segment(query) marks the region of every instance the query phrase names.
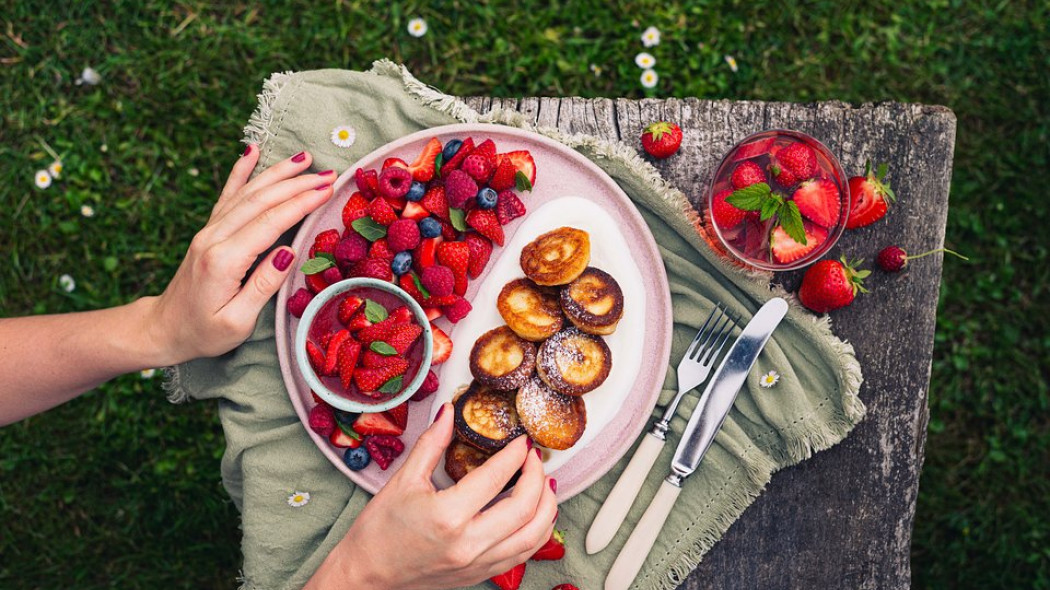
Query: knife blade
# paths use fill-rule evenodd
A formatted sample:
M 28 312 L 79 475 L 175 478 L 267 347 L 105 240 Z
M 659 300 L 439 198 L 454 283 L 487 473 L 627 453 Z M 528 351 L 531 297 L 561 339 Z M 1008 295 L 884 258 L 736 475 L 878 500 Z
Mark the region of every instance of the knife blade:
M 743 330 L 709 382 L 689 420 L 674 454 L 670 472 L 617 557 L 605 581 L 605 590 L 626 590 L 634 580 L 648 555 L 681 490 L 682 481 L 697 469 L 732 407 L 738 393 L 761 351 L 787 312 L 788 306 L 783 298 L 773 298 L 763 305 Z

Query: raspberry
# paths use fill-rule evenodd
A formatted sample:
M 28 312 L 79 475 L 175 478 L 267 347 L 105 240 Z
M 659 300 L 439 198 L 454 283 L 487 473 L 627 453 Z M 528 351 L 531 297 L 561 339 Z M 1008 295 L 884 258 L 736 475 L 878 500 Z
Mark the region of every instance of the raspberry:
M 483 182 L 487 181 L 493 170 L 489 163 L 489 160 L 482 155 L 476 154 L 470 154 L 463 162 L 461 166 L 461 170 L 467 173 L 470 177 L 479 182 Z
M 440 297 L 450 295 L 454 292 L 455 278 L 452 270 L 446 266 L 442 265 L 434 265 L 423 270 L 421 281 L 422 285 L 425 287 L 432 297 Z
M 318 252 L 332 253 L 340 237 L 339 231 L 335 229 L 329 229 L 320 233 L 316 236 L 313 244 L 309 251 L 310 258 L 313 258 Z
M 331 435 L 336 428 L 336 424 L 333 409 L 326 404 L 322 403 L 311 409 L 308 420 L 310 429 L 322 436 L 327 437 Z
M 404 168 L 394 166 L 383 170 L 378 179 L 378 186 L 380 194 L 385 197 L 393 199 L 399 199 L 405 196 L 411 187 L 413 181 L 411 173 Z
M 466 317 L 472 309 L 471 304 L 466 299 L 461 297 L 454 303 L 446 308 L 445 313 L 450 322 L 456 323 Z
M 314 295 L 307 288 L 300 288 L 287 299 L 287 311 L 296 318 L 301 318 L 306 308 L 311 301 Z
M 499 193 L 496 207 L 497 219 L 502 226 L 517 218 L 523 216 L 526 212 L 525 206 L 514 192 L 509 190 Z
M 394 252 L 399 252 L 413 249 L 419 245 L 421 236 L 417 223 L 410 219 L 399 219 L 389 226 L 386 239 L 390 250 Z
M 439 380 L 433 370 L 429 370 L 425 379 L 419 388 L 411 398 L 412 401 L 421 401 L 425 399 L 435 392 L 436 392 L 439 387 Z
M 462 208 L 466 201 L 477 194 L 478 190 L 477 184 L 473 178 L 465 172 L 461 170 L 452 170 L 445 182 L 445 195 L 448 200 L 449 205 L 454 208 Z
M 399 437 L 388 435 L 371 435 L 366 438 L 365 443 L 365 447 L 372 458 L 382 470 L 386 470 L 397 457 L 404 451 L 404 444 Z
M 322 272 L 322 276 L 323 280 L 330 285 L 343 280 L 343 276 L 341 272 L 338 267 L 331 267 Z
M 355 275 L 357 276 L 374 278 L 386 281 L 390 281 L 393 277 L 389 261 L 377 258 L 370 258 L 355 264 Z
M 369 247 L 369 243 L 366 238 L 355 232 L 350 232 L 347 236 L 338 243 L 335 248 L 333 254 L 338 264 L 345 265 L 353 263 L 364 259 L 367 255 Z

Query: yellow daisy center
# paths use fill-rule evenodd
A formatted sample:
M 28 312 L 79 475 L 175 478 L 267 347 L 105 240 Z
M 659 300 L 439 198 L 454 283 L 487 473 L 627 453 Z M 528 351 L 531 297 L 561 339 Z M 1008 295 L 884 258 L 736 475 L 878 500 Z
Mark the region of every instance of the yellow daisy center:
M 349 133 L 346 129 L 338 131 L 338 136 L 340 140 L 347 140 L 349 137 Z

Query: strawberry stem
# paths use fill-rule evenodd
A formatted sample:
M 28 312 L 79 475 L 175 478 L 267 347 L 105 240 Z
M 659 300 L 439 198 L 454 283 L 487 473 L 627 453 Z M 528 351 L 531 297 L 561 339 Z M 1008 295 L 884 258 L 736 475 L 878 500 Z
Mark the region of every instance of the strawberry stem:
M 944 248 L 940 248 L 926 252 L 921 254 L 910 256 L 905 257 L 906 260 L 911 260 L 921 258 L 926 256 L 932 254 L 939 252 L 943 252 L 951 254 L 962 259 L 962 260 L 969 261 L 969 258 L 952 250 Z

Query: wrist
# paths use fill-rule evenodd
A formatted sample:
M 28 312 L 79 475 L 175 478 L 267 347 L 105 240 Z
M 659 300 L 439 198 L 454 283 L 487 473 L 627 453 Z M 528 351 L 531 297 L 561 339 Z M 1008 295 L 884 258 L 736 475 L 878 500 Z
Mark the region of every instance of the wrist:
M 382 580 L 380 575 L 367 566 L 368 560 L 363 556 L 355 553 L 345 537 L 329 554 L 322 563 L 317 571 L 304 588 L 304 590 L 336 590 L 366 588 L 373 590 L 386 590 L 392 588 L 389 584 Z
M 174 346 L 174 335 L 168 332 L 168 328 L 162 320 L 162 313 L 159 296 L 143 297 L 124 306 L 131 320 L 128 335 L 129 347 L 142 362 L 144 368 L 156 368 L 174 365 L 189 359 L 181 358 Z

